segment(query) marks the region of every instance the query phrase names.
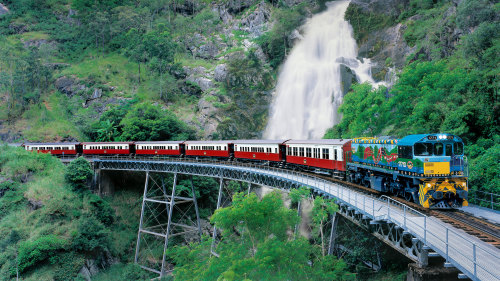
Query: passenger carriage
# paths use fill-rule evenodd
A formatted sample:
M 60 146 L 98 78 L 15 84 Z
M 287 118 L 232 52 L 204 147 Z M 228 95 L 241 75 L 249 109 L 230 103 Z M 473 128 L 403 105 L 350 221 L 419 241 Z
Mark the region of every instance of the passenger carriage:
M 179 156 L 183 155 L 183 145 L 184 147 L 183 141 L 141 141 L 139 142 L 135 142 L 135 147 L 136 155 L 154 155 L 175 156 Z
M 23 145 L 26 151 L 35 151 L 38 153 L 47 153 L 55 155 L 77 155 L 77 145 L 80 143 L 74 142 L 66 142 L 64 143 L 26 143 Z
M 133 142 L 84 142 L 80 144 L 82 145 L 82 150 L 83 154 L 88 155 L 126 155 L 134 153 L 133 148 Z
M 234 146 L 234 158 L 243 161 L 269 161 L 269 163 L 278 164 L 285 160 L 285 148 L 284 144 L 286 140 L 237 140 L 233 142 Z
M 287 165 L 297 167 L 303 169 L 331 174 L 336 177 L 341 178 L 345 178 L 346 162 L 350 158 L 351 144 L 351 139 L 323 139 L 321 140 L 290 140 L 285 142 L 286 148 L 286 159 Z
M 224 158 L 228 158 L 233 157 L 232 153 L 233 145 L 232 141 L 184 141 L 185 153 L 186 157 L 207 157 Z

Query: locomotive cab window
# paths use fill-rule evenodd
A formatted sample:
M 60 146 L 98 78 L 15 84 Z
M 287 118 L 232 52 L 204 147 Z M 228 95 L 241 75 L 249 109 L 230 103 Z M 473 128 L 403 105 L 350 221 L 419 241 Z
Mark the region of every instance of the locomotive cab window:
M 452 154 L 452 144 L 446 144 L 445 147 L 445 155 L 447 156 L 451 156 Z
M 398 158 L 411 159 L 413 159 L 413 155 L 412 146 L 399 146 L 398 149 Z
M 431 143 L 416 143 L 414 146 L 415 155 L 418 156 L 431 156 L 433 153 L 433 144 Z
M 457 155 L 463 155 L 463 143 L 455 143 L 453 144 L 454 154 Z
M 436 143 L 434 146 L 434 155 L 439 156 L 443 155 L 443 144 L 441 143 Z

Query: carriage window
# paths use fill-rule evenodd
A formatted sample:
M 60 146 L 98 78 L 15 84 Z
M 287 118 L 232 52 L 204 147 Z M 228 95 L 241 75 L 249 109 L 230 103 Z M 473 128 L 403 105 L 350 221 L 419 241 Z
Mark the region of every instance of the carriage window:
M 275 153 L 278 153 L 278 149 L 276 147 L 275 149 Z
M 412 146 L 399 146 L 398 149 L 398 158 L 411 159 L 413 159 L 413 155 Z
M 415 155 L 418 156 L 431 156 L 433 151 L 433 144 L 431 143 L 416 143 L 414 146 Z
M 447 156 L 451 156 L 452 154 L 452 144 L 446 144 L 445 155 Z
M 334 149 L 334 160 L 338 160 L 338 153 L 337 149 Z
M 307 157 L 311 158 L 312 156 L 312 149 L 310 148 L 306 148 L 306 157 Z
M 322 151 L 322 158 L 325 159 L 330 159 L 329 153 L 329 149 L 327 149 L 323 148 Z
M 435 143 L 434 146 L 434 155 L 439 156 L 443 155 L 443 144 L 441 143 Z
M 462 155 L 463 153 L 463 143 L 455 143 L 453 144 L 454 154 L 457 155 Z
M 304 157 L 304 147 L 300 147 L 299 150 L 299 156 Z

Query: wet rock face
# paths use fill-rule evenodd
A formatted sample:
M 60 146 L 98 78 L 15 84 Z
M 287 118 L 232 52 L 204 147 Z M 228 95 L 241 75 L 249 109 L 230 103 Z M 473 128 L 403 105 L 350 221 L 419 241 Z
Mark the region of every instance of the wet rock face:
M 362 57 L 370 57 L 380 67 L 384 67 L 386 59 L 390 57 L 395 67 L 401 69 L 405 64 L 407 56 L 415 51 L 415 48 L 409 47 L 403 37 L 406 26 L 398 23 L 397 25 L 386 29 L 377 31 L 373 33 L 368 37 L 367 41 L 360 45 L 359 48 L 358 55 Z

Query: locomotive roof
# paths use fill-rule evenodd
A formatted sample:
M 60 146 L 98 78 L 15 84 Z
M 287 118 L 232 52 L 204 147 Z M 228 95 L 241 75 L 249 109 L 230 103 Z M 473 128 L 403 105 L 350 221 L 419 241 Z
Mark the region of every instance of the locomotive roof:
M 233 143 L 236 144 L 282 144 L 288 140 L 234 140 Z
M 134 143 L 137 144 L 168 144 L 181 144 L 185 142 L 183 141 L 138 141 Z
M 78 142 L 60 142 L 58 143 L 24 143 L 25 147 L 27 145 L 41 146 L 39 145 L 75 145 L 80 143 Z
M 350 139 L 321 139 L 317 140 L 290 140 L 286 141 L 286 144 L 310 144 L 315 145 L 313 144 L 332 145 L 343 145 L 348 142 L 352 140 Z
M 186 141 L 183 143 L 191 145 L 192 144 L 231 144 L 234 142 L 231 140 L 210 140 L 202 141 L 204 140 L 201 140 L 197 141 Z
M 398 141 L 398 145 L 413 145 L 417 142 L 426 141 L 447 141 L 462 142 L 461 138 L 452 134 L 442 133 L 435 133 L 431 134 L 421 134 L 409 135 L 404 137 Z M 436 137 L 436 139 L 432 140 L 427 139 L 430 136 Z M 439 138 L 444 136 L 444 139 Z

